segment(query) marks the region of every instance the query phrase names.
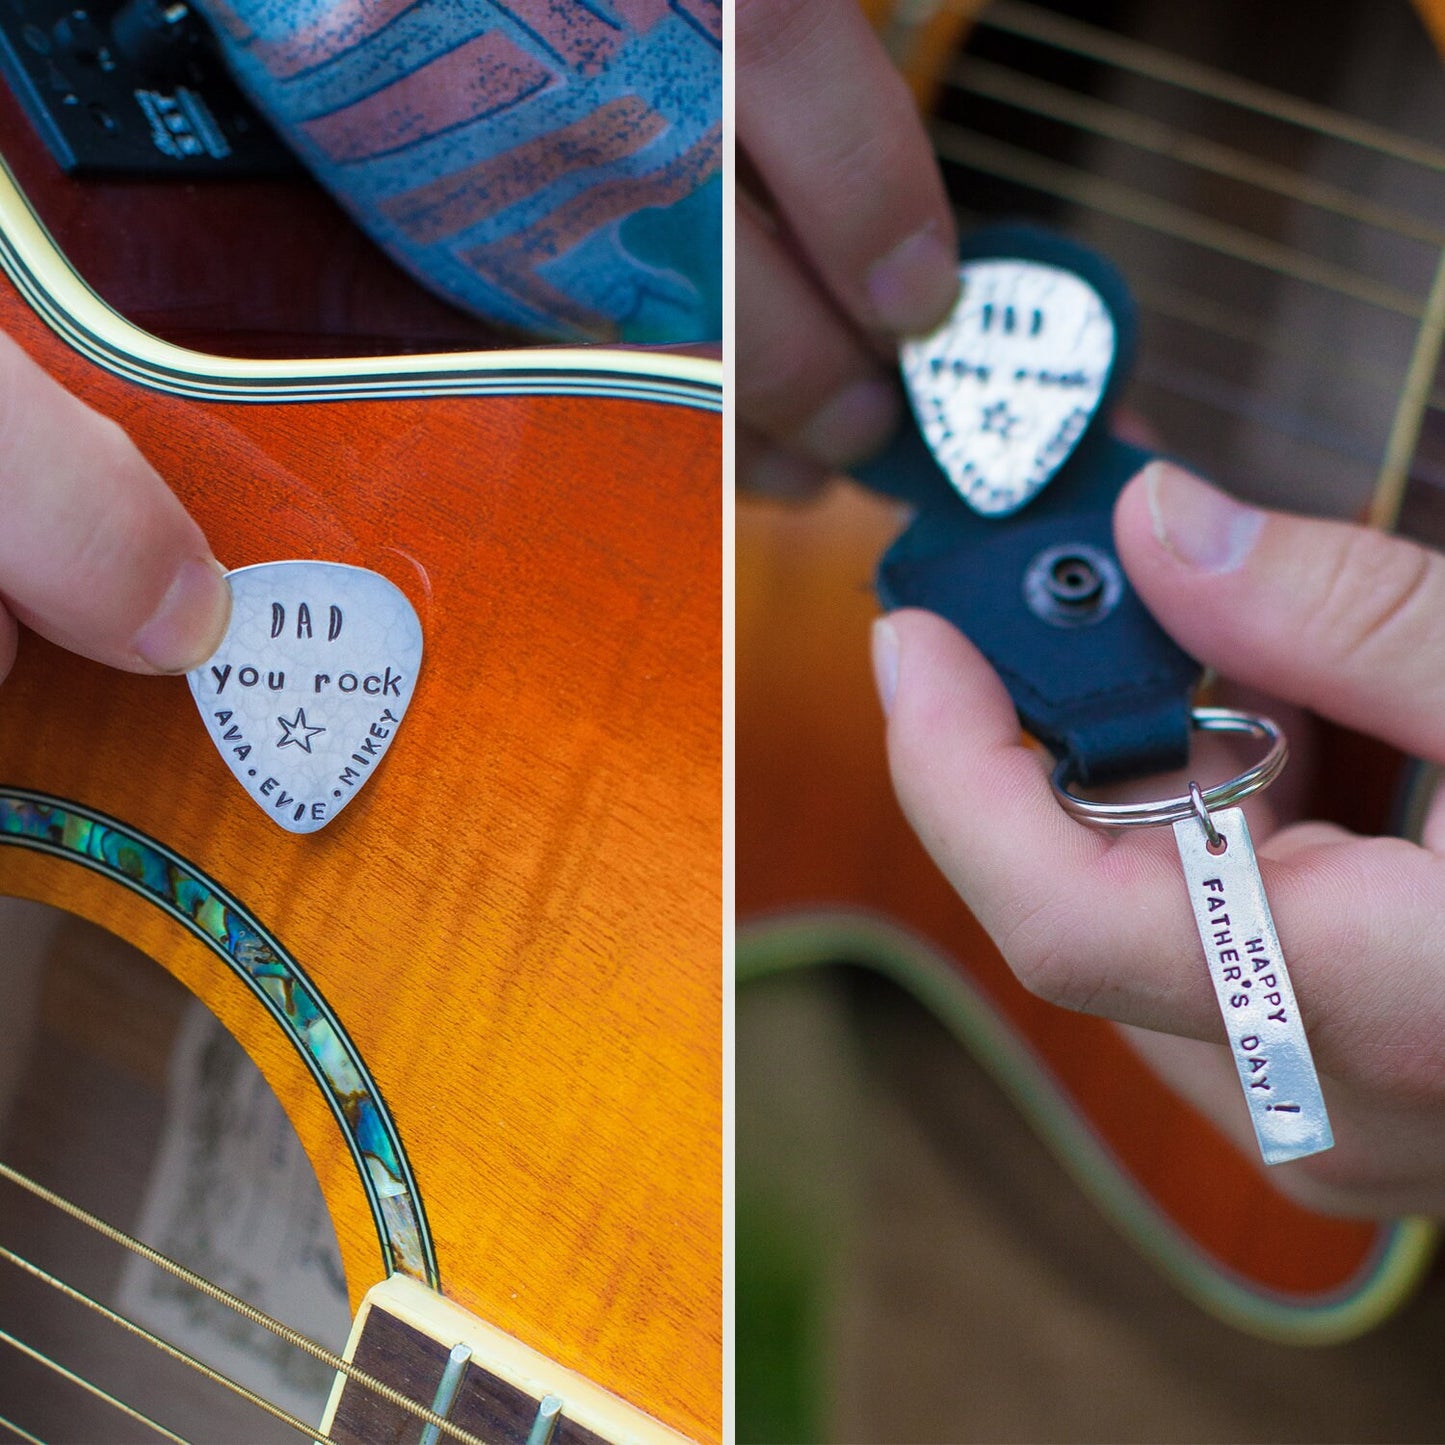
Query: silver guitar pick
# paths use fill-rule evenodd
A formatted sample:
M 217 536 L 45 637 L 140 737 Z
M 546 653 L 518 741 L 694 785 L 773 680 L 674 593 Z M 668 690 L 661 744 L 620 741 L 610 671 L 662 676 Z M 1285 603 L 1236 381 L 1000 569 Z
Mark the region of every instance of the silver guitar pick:
M 244 567 L 228 573 L 234 606 L 227 634 L 212 659 L 187 677 L 206 728 L 227 766 L 256 803 L 277 825 L 293 833 L 314 833 L 333 820 L 371 778 L 391 744 L 413 694 L 422 655 L 422 627 L 407 597 L 385 577 L 364 569 L 321 561 L 282 561 Z
M 1099 406 L 1115 356 L 1117 331 L 1099 292 L 1074 272 L 1021 258 L 970 261 L 960 268 L 961 294 L 952 314 L 933 334 L 903 343 L 901 357 L 905 385 L 924 436 L 941 468 L 970 506 L 983 515 L 1004 516 L 1021 508 L 1045 486 L 1071 453 Z

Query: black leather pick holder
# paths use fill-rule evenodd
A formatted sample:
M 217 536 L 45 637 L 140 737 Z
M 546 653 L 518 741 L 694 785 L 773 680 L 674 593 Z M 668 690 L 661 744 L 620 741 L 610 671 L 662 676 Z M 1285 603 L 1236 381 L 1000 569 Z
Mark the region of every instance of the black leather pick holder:
M 971 283 L 968 262 L 999 260 L 1030 262 L 1071 273 L 1092 287 L 1113 321 L 1115 345 L 1103 392 L 1071 452 L 1036 494 L 1008 515 L 980 515 L 943 471 L 919 423 L 934 401 L 911 390 L 914 410 L 888 450 L 859 474 L 867 485 L 911 502 L 917 515 L 880 561 L 876 585 L 884 608 L 920 607 L 956 624 L 993 664 L 1006 684 L 1024 727 L 1067 763 L 1066 776 L 1086 786 L 1184 767 L 1189 754 L 1191 698 L 1201 670 L 1156 624 L 1124 576 L 1112 543 L 1111 509 L 1125 484 L 1152 456 L 1110 436 L 1106 419 L 1131 361 L 1135 327 L 1133 304 L 1118 273 L 1097 255 L 1050 233 L 1026 227 L 997 227 L 971 237 L 962 248 L 964 296 L 954 322 L 968 330 L 958 347 L 931 361 L 932 375 L 997 367 L 998 354 L 979 330 L 978 309 L 989 308 L 984 325 L 1011 327 L 1003 355 L 1017 383 L 1019 430 L 1026 431 L 1030 387 L 1082 386 L 1079 369 L 1050 371 L 1050 337 L 1077 333 L 1077 318 L 1051 307 L 1047 282 L 1002 280 L 991 293 L 988 272 Z M 992 391 L 970 382 L 948 424 L 965 427 L 974 411 L 1008 409 Z M 1027 304 L 1037 283 L 1044 297 L 1037 308 Z M 971 466 L 964 479 L 980 485 Z

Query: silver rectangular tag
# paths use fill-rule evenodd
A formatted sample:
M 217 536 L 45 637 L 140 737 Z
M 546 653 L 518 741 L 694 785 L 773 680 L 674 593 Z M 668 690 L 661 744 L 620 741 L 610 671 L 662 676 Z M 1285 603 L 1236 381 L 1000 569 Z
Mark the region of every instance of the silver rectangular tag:
M 1236 807 L 1210 812 L 1210 820 L 1226 845 L 1220 853 L 1211 852 L 1203 822 L 1192 816 L 1172 824 L 1190 899 L 1231 1048 L 1264 1161 L 1274 1165 L 1332 1148 L 1333 1137 L 1313 1062 L 1262 883 L 1243 811 Z

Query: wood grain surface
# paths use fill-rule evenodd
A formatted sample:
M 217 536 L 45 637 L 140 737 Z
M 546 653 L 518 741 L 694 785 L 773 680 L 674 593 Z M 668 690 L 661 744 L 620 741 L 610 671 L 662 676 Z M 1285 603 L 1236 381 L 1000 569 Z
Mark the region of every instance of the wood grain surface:
M 283 834 L 237 787 L 207 741 L 184 680 L 120 676 L 27 637 L 0 706 L 0 782 L 52 792 L 120 818 L 173 849 L 248 905 L 320 987 L 375 1076 L 414 1168 L 448 1297 L 682 1431 L 710 1441 L 721 1433 L 720 442 L 716 416 L 650 402 L 534 396 L 256 405 L 180 401 L 94 369 L 44 328 L 4 286 L 0 322 L 48 371 L 126 428 L 198 518 L 227 566 L 306 556 L 372 568 L 395 581 L 420 613 L 427 651 L 411 710 L 380 773 L 330 829 L 308 838 Z M 0 847 L 0 891 L 52 901 L 137 943 L 206 1001 L 259 1063 L 306 1145 L 335 1220 L 353 1301 L 383 1274 L 381 1247 L 356 1170 L 313 1080 L 260 1004 L 211 953 L 144 899 L 58 858 Z

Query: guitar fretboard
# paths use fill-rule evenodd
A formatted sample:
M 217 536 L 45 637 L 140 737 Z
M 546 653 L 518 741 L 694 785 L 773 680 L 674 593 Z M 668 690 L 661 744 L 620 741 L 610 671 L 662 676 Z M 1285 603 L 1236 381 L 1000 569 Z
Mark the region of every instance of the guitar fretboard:
M 492 1445 L 682 1445 L 682 1438 L 654 1420 L 463 1311 L 417 1282 L 395 1275 L 370 1291 L 358 1314 L 346 1355 L 351 1365 L 371 1377 L 387 1381 L 408 1400 L 425 1402 L 455 1428 Z M 416 1440 L 416 1414 L 386 1400 L 355 1377 L 339 1377 L 323 1427 L 328 1438 L 340 1445 L 382 1445 Z M 444 1434 L 422 1435 L 423 1445 L 436 1445 Z

